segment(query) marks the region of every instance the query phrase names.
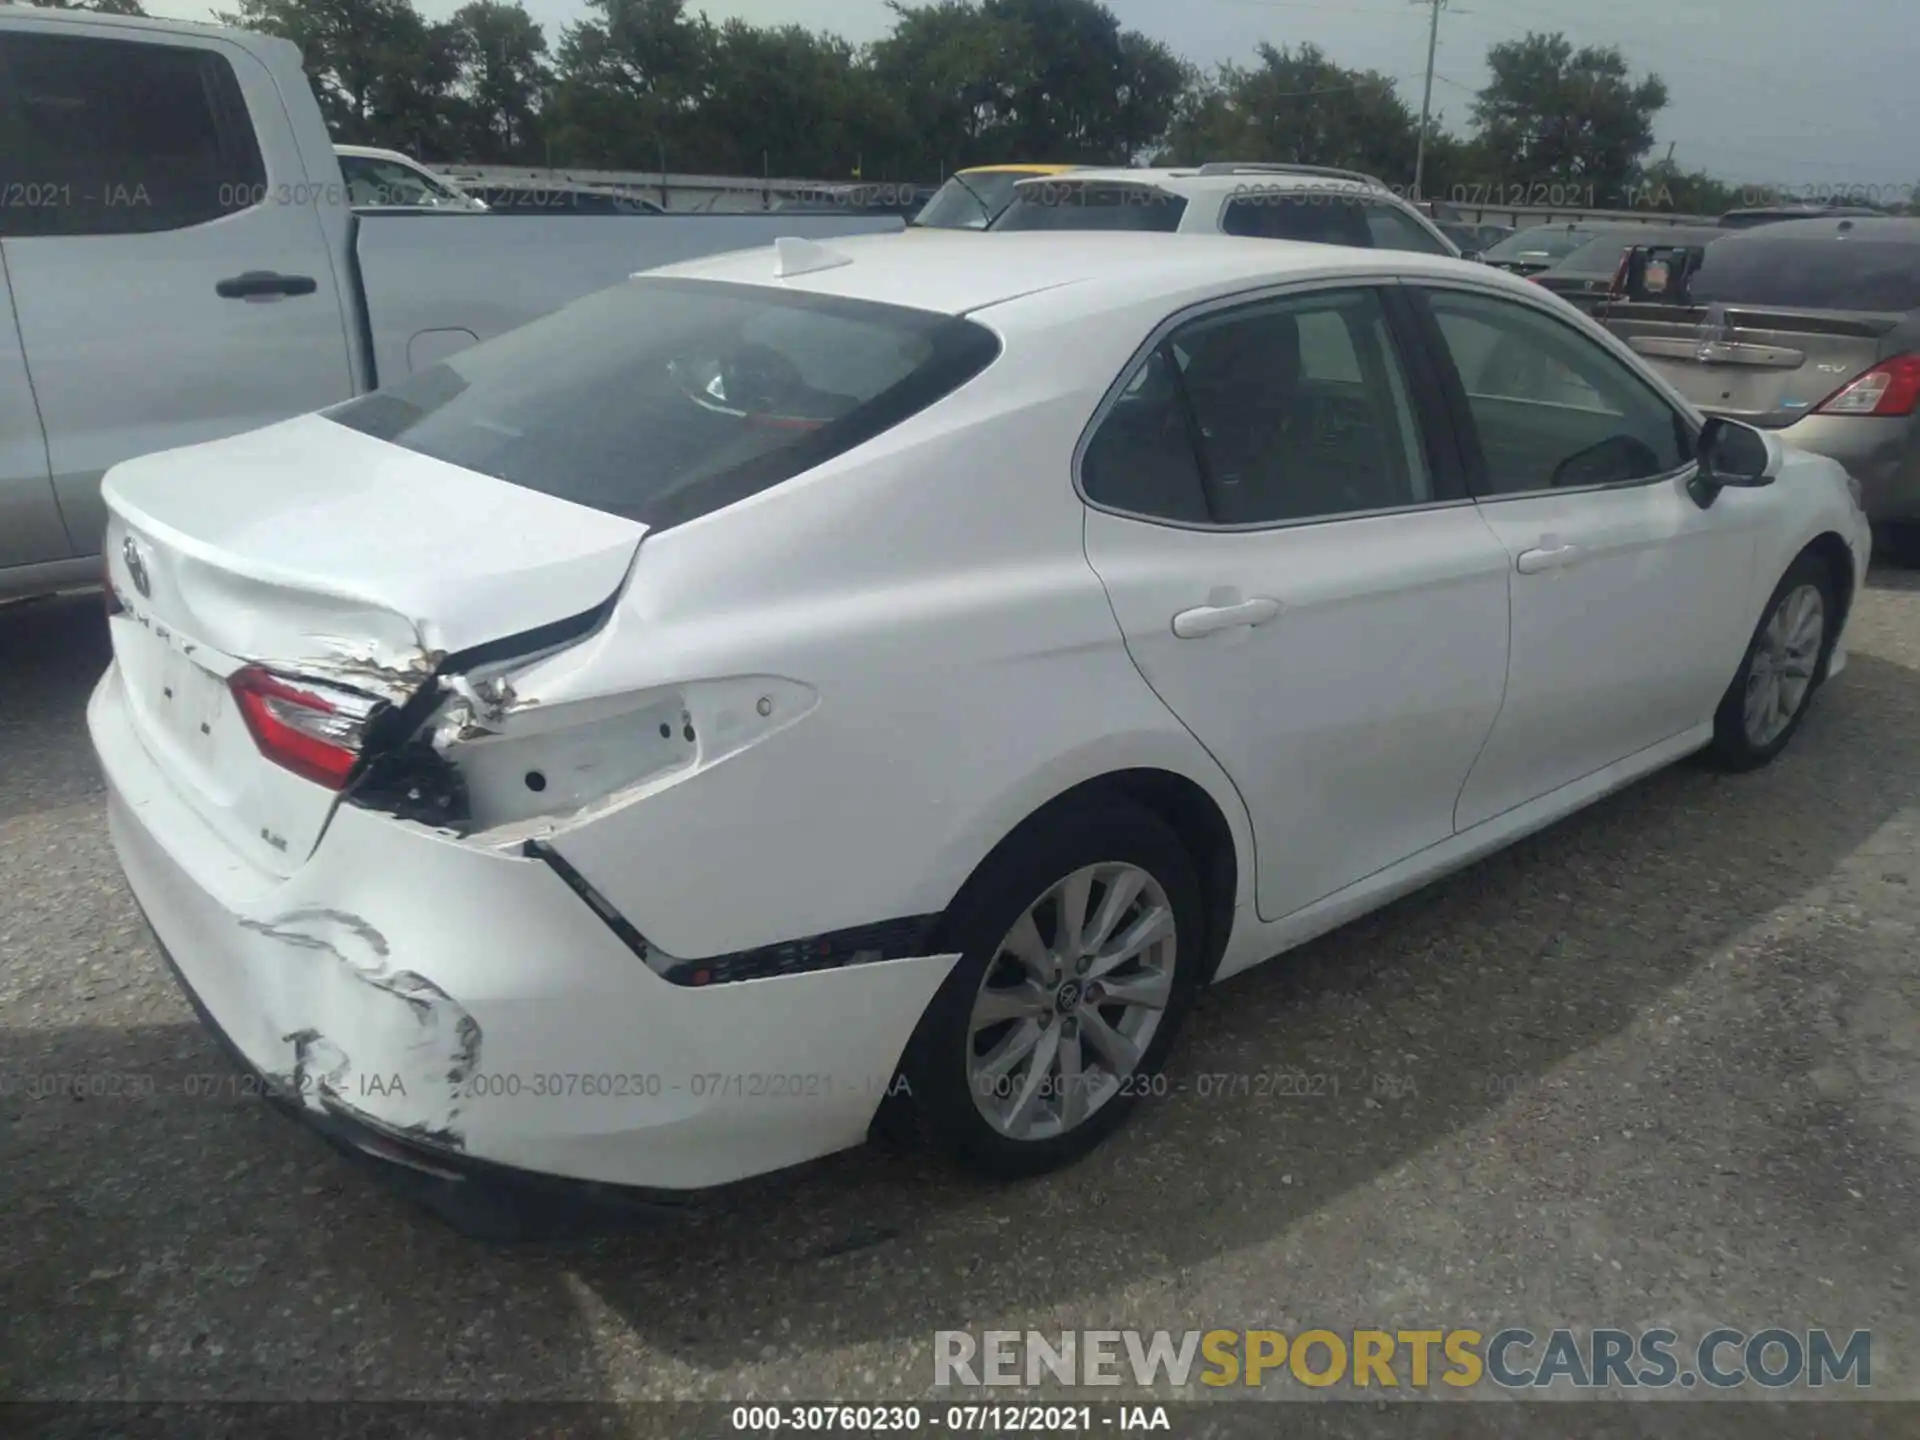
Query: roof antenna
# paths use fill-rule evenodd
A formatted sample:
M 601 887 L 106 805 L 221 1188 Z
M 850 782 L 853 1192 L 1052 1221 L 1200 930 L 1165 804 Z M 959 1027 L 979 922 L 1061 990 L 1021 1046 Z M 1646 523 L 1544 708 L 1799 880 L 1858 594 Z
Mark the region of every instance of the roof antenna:
M 774 242 L 777 254 L 776 278 L 787 278 L 852 264 L 852 257 L 834 251 L 804 238 L 792 237 L 779 237 Z

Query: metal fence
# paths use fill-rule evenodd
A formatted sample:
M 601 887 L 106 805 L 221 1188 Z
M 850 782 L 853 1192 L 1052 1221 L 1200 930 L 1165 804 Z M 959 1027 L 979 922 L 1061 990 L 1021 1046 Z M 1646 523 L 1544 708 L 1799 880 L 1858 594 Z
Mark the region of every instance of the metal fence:
M 792 178 L 722 176 L 665 172 L 644 172 L 495 165 L 445 164 L 431 167 L 455 181 L 517 183 L 531 187 L 573 185 L 609 190 L 647 200 L 673 211 L 701 213 L 747 213 L 772 209 L 781 202 L 817 196 L 826 188 L 843 189 L 853 182 Z
M 699 213 L 748 213 L 773 209 L 783 202 L 818 198 L 824 191 L 845 192 L 855 188 L 884 192 L 923 188 L 899 184 L 785 177 L 752 177 L 678 173 L 448 163 L 431 167 L 455 181 L 508 182 L 526 185 L 576 185 L 614 191 L 649 201 L 671 211 Z M 1609 209 L 1569 206 L 1521 206 L 1467 202 L 1442 195 L 1435 198 L 1444 218 L 1470 224 L 1500 224 L 1522 229 L 1532 226 L 1573 223 L 1640 224 L 1655 226 L 1713 225 L 1718 217 L 1677 213 L 1650 208 Z

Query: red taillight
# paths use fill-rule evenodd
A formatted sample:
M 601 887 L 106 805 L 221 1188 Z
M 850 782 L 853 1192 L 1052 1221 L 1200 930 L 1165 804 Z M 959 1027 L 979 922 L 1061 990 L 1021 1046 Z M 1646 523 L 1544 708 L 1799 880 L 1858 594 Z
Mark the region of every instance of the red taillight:
M 264 758 L 331 790 L 342 790 L 358 761 L 365 722 L 370 706 L 325 687 L 291 683 L 258 666 L 245 666 L 229 677 L 228 684 L 247 726 Z
M 1910 416 L 1920 405 L 1920 354 L 1904 354 L 1882 362 L 1836 391 L 1813 409 L 1816 414 L 1880 417 Z
M 1624 253 L 1608 289 L 1608 298 L 1621 298 L 1627 295 L 1632 255 L 1633 251 L 1629 250 Z

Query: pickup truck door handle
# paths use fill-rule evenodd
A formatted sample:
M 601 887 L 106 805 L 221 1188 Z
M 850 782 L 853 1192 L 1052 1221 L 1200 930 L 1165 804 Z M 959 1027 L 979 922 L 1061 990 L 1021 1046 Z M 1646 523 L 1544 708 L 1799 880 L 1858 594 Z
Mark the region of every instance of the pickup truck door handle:
M 1172 626 L 1174 634 L 1180 638 L 1198 638 L 1235 628 L 1257 626 L 1275 618 L 1281 611 L 1280 603 L 1272 598 L 1258 597 L 1232 604 L 1200 607 L 1181 612 L 1173 617 Z
M 1545 546 L 1522 552 L 1517 558 L 1516 567 L 1521 574 L 1534 574 L 1565 567 L 1575 562 L 1582 555 L 1579 547 L 1568 544 L 1559 544 L 1549 541 Z
M 252 300 L 311 294 L 317 290 L 317 281 L 309 276 L 281 274 L 269 271 L 250 271 L 219 281 L 215 285 L 216 294 L 222 298 Z

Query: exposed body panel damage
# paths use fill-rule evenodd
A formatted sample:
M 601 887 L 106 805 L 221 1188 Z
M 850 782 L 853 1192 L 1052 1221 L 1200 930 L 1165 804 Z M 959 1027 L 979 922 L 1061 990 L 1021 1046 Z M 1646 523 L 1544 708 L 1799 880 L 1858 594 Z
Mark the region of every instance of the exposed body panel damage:
M 453 1148 L 465 1148 L 460 1119 L 464 1089 L 480 1058 L 481 1029 L 474 1017 L 440 987 L 414 971 L 393 969 L 388 941 L 366 920 L 342 910 L 306 907 L 268 921 L 240 918 L 240 926 L 331 961 L 332 975 L 314 978 L 319 989 L 341 980 L 370 989 L 393 1002 L 365 1020 L 381 1031 L 372 1049 L 381 1056 L 379 1070 L 356 1071 L 349 1046 L 374 1037 L 327 1033 L 314 1025 L 289 1032 L 282 1038 L 291 1048 L 290 1065 L 277 1076 L 291 1098 L 315 1109 L 343 1109 L 363 1119 L 370 1119 L 362 1102 L 370 1096 L 381 1096 L 379 1125 L 400 1135 Z
M 397 652 L 369 652 L 364 641 L 356 643 L 341 637 L 318 635 L 312 637 L 320 646 L 318 653 L 305 653 L 292 659 L 254 657 L 253 662 L 361 691 L 401 708 L 423 687 L 432 683 L 437 669 L 446 658 L 446 652 L 427 648 L 424 642 Z
M 383 748 L 348 801 L 494 848 L 515 848 L 528 838 L 550 836 L 716 765 L 811 713 L 819 701 L 813 688 L 778 676 L 733 676 L 613 693 L 598 692 L 584 657 L 596 636 L 591 630 L 563 644 L 457 671 L 458 655 L 431 677 L 432 695 L 419 690 L 398 707 L 406 725 L 388 730 Z

